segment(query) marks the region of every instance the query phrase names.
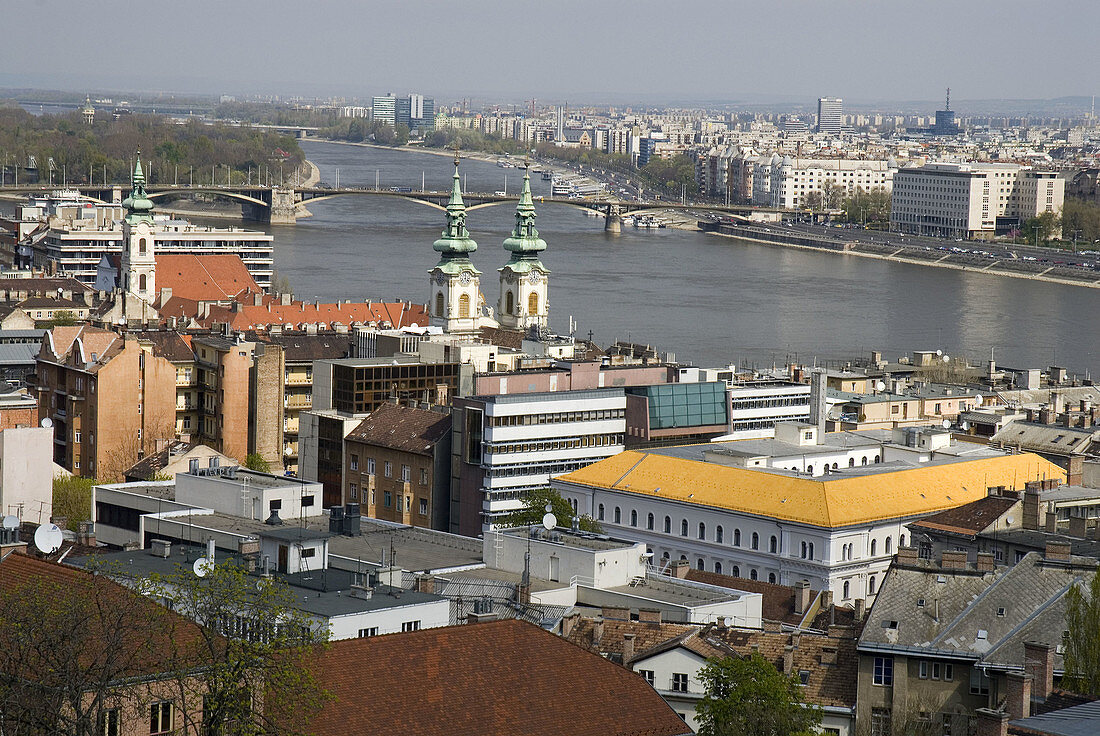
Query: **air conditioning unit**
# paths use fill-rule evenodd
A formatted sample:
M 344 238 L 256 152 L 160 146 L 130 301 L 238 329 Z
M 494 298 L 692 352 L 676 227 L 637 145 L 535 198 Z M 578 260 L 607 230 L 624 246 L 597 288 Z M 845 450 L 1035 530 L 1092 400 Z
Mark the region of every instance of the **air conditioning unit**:
M 157 539 L 153 539 L 150 543 L 150 553 L 154 556 L 160 557 L 166 559 L 170 557 L 171 551 L 171 543 L 169 540 Z

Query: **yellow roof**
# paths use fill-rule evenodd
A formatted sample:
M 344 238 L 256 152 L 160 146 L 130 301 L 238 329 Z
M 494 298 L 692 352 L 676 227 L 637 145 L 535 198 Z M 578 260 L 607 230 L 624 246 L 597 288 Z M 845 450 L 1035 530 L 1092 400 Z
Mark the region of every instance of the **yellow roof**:
M 928 514 L 952 508 L 985 497 L 988 487 L 1001 486 L 1022 491 L 1026 481 L 1047 478 L 1066 479 L 1062 469 L 1033 453 L 978 458 L 863 475 L 808 478 L 729 466 L 638 451 L 626 451 L 589 466 L 558 477 L 561 482 L 657 497 L 824 527 L 840 527 L 880 520 Z

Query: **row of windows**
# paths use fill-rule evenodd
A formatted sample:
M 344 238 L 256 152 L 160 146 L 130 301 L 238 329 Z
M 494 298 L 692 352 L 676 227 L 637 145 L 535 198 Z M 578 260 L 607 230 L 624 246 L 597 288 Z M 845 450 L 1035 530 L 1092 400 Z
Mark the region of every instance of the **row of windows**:
M 400 479 L 404 482 L 411 482 L 412 478 L 412 470 L 410 465 L 401 464 Z M 354 471 L 359 471 L 360 465 L 359 454 L 349 453 L 349 470 Z M 374 458 L 368 457 L 365 460 L 365 473 L 372 476 L 376 474 L 376 462 Z M 384 463 L 383 473 L 386 478 L 393 478 L 393 462 L 386 460 Z M 428 470 L 425 468 L 420 468 L 420 485 L 428 485 Z
M 809 399 L 808 395 L 798 395 L 788 397 L 756 399 L 736 399 L 732 401 L 732 410 L 798 406 L 809 406 Z
M 595 447 L 606 447 L 624 444 L 624 435 L 620 433 L 614 434 L 599 434 L 573 438 L 545 440 L 533 442 L 513 443 L 485 443 L 485 453 L 490 454 L 530 452 L 540 452 Z
M 625 409 L 610 409 L 606 410 L 597 410 L 515 415 L 493 416 L 486 418 L 487 425 L 493 427 L 501 427 L 531 425 L 551 424 L 571 422 L 608 420 L 625 418 Z

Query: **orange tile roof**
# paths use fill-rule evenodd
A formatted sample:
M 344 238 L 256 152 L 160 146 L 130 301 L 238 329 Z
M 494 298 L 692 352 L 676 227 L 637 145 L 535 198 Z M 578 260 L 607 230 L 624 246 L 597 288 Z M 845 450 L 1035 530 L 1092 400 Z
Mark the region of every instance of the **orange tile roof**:
M 157 254 L 156 259 L 156 284 L 158 289 L 171 287 L 173 295 L 186 299 L 212 301 L 228 299 L 246 291 L 260 292 L 260 288 L 238 255 L 232 254 Z
M 334 696 L 310 727 L 317 736 L 358 736 L 362 735 L 445 736 L 480 733 L 498 736 L 526 736 L 570 734 L 577 736 L 670 736 L 691 733 L 687 726 L 644 680 L 627 670 L 529 623 L 513 620 L 423 630 L 419 632 L 334 642 L 320 657 L 318 676 Z M 405 683 L 401 695 L 385 683 Z

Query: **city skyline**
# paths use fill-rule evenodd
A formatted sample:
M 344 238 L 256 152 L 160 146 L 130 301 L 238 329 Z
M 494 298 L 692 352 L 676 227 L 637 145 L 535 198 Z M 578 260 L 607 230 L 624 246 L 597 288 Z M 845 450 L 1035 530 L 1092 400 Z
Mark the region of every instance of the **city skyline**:
M 41 54 L 34 29 L 41 17 L 8 19 L 13 32 L 0 51 L 0 86 L 75 89 L 131 88 L 214 94 L 340 94 L 366 97 L 393 89 L 438 96 L 530 97 L 587 102 L 814 100 L 825 95 L 851 100 L 938 99 L 949 85 L 957 99 L 1041 99 L 1093 95 L 1088 33 L 1100 18 L 1100 7 L 1076 7 L 1073 24 L 1054 11 L 1028 19 L 1028 43 L 1043 46 L 1043 54 L 989 54 L 988 44 L 1018 34 L 1023 2 L 928 3 L 879 7 L 869 13 L 856 0 L 838 0 L 827 7 L 800 1 L 734 8 L 727 36 L 715 31 L 709 44 L 696 21 L 730 16 L 728 5 L 700 1 L 676 9 L 680 23 L 655 23 L 668 9 L 654 3 L 640 2 L 629 15 L 619 9 L 568 2 L 524 8 L 522 13 L 502 13 L 494 2 L 467 3 L 460 16 L 433 5 L 420 9 L 333 2 L 308 7 L 279 0 L 262 7 L 197 1 L 185 16 L 151 5 L 138 18 L 129 14 L 127 5 L 113 0 L 93 8 L 65 0 L 52 4 L 51 55 Z M 93 66 L 75 63 L 93 45 L 99 62 Z M 118 39 L 91 45 L 88 39 Z

